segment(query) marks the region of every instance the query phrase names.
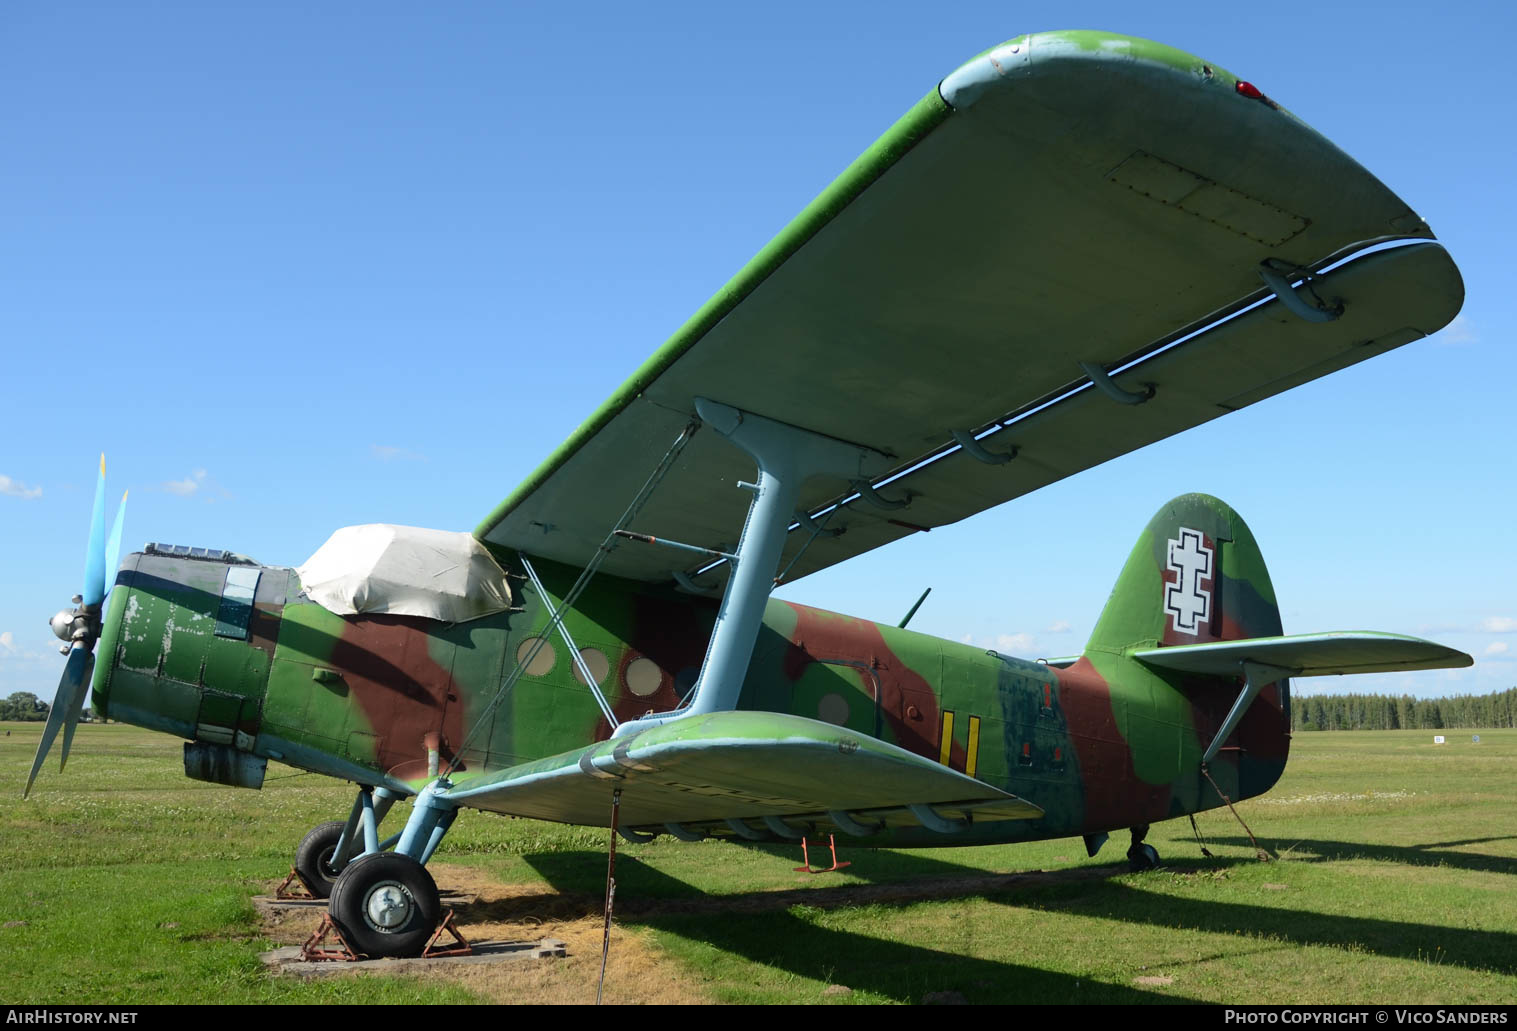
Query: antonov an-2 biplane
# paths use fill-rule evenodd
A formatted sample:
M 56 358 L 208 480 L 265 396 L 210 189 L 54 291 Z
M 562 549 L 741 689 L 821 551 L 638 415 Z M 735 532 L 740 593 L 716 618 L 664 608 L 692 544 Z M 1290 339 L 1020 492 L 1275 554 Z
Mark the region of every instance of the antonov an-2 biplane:
M 1082 656 L 1037 663 L 770 598 L 772 588 L 907 535 L 952 522 L 1440 329 L 1460 310 L 1462 279 L 1422 219 L 1371 174 L 1251 84 L 1197 57 L 1145 40 L 1084 31 L 1023 35 L 963 64 L 929 92 L 725 286 L 471 534 L 377 526 L 341 530 L 301 568 L 263 566 L 231 552 L 151 544 L 121 562 L 108 612 L 102 603 L 121 537 L 96 503 L 84 594 L 54 625 L 72 647 L 32 777 L 62 725 L 66 755 L 88 681 L 100 715 L 182 736 L 188 776 L 256 788 L 270 759 L 360 785 L 350 818 L 317 827 L 298 848 L 298 868 L 356 949 L 377 956 L 419 952 L 439 918 L 437 890 L 425 866 L 461 807 L 601 827 L 617 816 L 623 835 L 782 841 L 831 832 L 890 847 L 1082 837 L 1093 854 L 1111 831 L 1131 830 L 1134 867 L 1155 863 L 1147 825 L 1263 793 L 1280 777 L 1289 750 L 1289 677 L 1469 665 L 1469 655 L 1414 638 L 1365 632 L 1286 636 L 1259 547 L 1238 514 L 1211 496 L 1180 496 L 1143 530 Z M 382 842 L 377 828 L 393 801 L 414 800 L 400 833 Z

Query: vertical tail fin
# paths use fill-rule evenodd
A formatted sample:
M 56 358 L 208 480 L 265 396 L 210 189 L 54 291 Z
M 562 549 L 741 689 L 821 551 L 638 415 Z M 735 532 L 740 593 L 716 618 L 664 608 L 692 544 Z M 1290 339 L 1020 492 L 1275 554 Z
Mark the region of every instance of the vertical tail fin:
M 1091 636 L 1086 651 L 1122 654 L 1136 648 L 1149 648 L 1281 635 L 1282 629 L 1273 587 L 1255 538 L 1239 515 L 1219 499 L 1203 494 L 1189 494 L 1171 500 L 1149 522 L 1130 555 Z
M 1244 684 L 1239 672 L 1191 674 L 1155 667 L 1152 651 L 1250 638 L 1275 638 L 1283 632 L 1274 591 L 1257 543 L 1243 520 L 1226 503 L 1205 494 L 1188 494 L 1164 504 L 1138 538 L 1087 645 L 1084 656 L 1110 687 L 1113 720 L 1128 747 L 1136 781 L 1152 788 L 1162 785 L 1149 816 L 1158 820 L 1220 805 L 1222 801 L 1200 769 L 1201 757 L 1219 733 Z M 1289 681 L 1283 678 L 1262 689 L 1230 737 L 1238 743 L 1212 764 L 1212 774 L 1234 800 L 1262 793 L 1275 783 L 1283 770 L 1289 743 Z M 1151 653 L 1141 661 L 1136 652 Z

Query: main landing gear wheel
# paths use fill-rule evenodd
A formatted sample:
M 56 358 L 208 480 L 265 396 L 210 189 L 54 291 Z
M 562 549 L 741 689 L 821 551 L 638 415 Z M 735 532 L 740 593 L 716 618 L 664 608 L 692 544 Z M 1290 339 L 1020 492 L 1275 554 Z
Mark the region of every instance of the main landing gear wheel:
M 399 853 L 383 852 L 363 856 L 353 861 L 338 875 L 329 900 L 329 913 L 354 951 L 374 958 L 419 956 L 438 925 L 441 910 L 439 894 L 431 874 L 417 861 Z
M 340 872 L 333 864 L 337 845 L 345 826 L 343 821 L 332 821 L 318 825 L 308 833 L 297 848 L 295 866 L 297 874 L 302 882 L 315 898 L 328 898 Z

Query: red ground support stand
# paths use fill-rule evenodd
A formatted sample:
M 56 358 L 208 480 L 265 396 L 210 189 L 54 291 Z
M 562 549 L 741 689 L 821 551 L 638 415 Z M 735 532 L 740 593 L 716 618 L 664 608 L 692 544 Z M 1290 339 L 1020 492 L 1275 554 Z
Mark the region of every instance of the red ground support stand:
M 288 875 L 274 891 L 274 897 L 279 900 L 314 900 L 315 896 L 311 893 L 299 877 L 296 869 L 293 865 Z
M 324 914 L 321 923 L 302 947 L 301 958 L 307 962 L 332 961 L 355 961 L 359 959 L 344 938 L 329 914 Z M 322 945 L 329 933 L 334 935 L 340 947 L 336 948 Z
M 450 908 L 434 934 L 422 952 L 422 958 L 431 958 L 472 955 L 474 951 L 471 944 L 463 937 L 455 924 L 455 912 Z M 453 942 L 439 946 L 438 941 L 445 932 L 452 936 Z
M 351 962 L 364 958 L 354 952 L 329 914 L 324 914 L 321 923 L 301 948 L 301 959 L 307 962 L 324 962 L 328 961 Z M 454 910 L 448 909 L 444 918 L 422 951 L 421 958 L 434 958 L 473 955 L 473 946 L 463 936 L 456 925 Z M 337 947 L 324 944 L 329 934 L 336 938 Z M 452 941 L 438 944 L 445 933 L 452 936 Z
M 832 865 L 827 869 L 813 869 L 810 864 L 807 838 L 803 837 L 802 842 L 804 866 L 794 868 L 795 872 L 805 872 L 811 874 L 817 874 L 837 871 L 852 864 L 850 861 L 838 862 L 834 836 L 830 834 L 828 842 L 831 853 Z

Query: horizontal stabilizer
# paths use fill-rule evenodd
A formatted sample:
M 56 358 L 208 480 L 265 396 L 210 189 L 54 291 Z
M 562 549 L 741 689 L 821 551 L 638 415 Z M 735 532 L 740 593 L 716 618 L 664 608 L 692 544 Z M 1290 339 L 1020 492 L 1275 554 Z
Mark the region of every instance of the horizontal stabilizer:
M 690 826 L 769 818 L 801 823 L 862 824 L 872 828 L 1042 817 L 1041 808 L 939 763 L 891 744 L 826 723 L 773 712 L 728 711 L 686 718 L 459 783 L 442 796 L 473 808 L 553 821 L 592 825 L 609 824 L 612 791 L 621 789 L 620 823 L 627 827 Z
M 1234 640 L 1139 650 L 1132 657 L 1151 667 L 1198 674 L 1239 675 L 1245 662 L 1288 670 L 1297 677 L 1468 667 L 1473 664 L 1472 656 L 1457 650 L 1411 636 L 1367 631 L 1356 631 Z

